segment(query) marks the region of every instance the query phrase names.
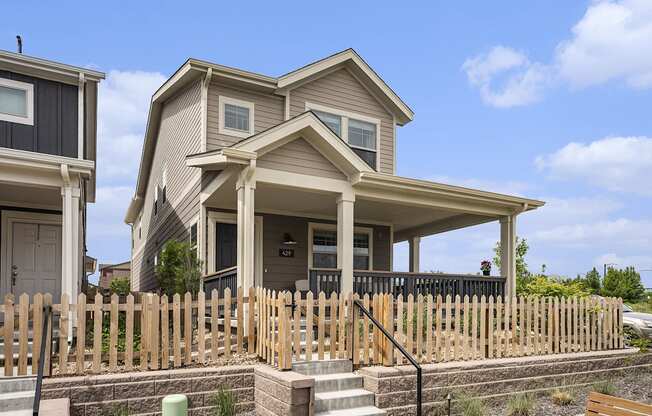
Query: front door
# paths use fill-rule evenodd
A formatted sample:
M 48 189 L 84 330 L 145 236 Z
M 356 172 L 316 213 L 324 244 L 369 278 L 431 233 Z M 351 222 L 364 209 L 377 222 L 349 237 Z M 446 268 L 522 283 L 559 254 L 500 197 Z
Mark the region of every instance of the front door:
M 37 293 L 51 293 L 54 299 L 59 299 L 61 294 L 61 260 L 62 256 L 61 249 L 62 240 L 61 233 L 61 226 L 44 224 L 12 222 L 12 246 L 10 264 L 10 275 L 12 291 L 17 298 L 24 292 L 31 296 Z
M 218 271 L 238 265 L 237 264 L 237 224 L 223 223 L 218 222 L 216 225 L 216 265 L 215 270 Z

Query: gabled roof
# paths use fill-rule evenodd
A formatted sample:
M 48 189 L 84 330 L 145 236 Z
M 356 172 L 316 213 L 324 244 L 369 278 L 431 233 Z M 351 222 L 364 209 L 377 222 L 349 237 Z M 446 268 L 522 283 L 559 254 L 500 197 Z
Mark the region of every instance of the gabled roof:
M 346 67 L 373 92 L 375 97 L 381 101 L 392 110 L 398 124 L 402 125 L 412 120 L 414 115 L 413 111 L 401 99 L 363 59 L 352 49 L 350 48 L 325 58 L 288 73 L 278 78 L 277 83 L 278 90 L 287 90 L 320 77 L 341 67 Z
M 229 164 L 248 164 L 250 160 L 256 159 L 298 138 L 302 138 L 313 146 L 346 175 L 350 176 L 373 171 L 368 164 L 364 161 L 352 150 L 350 146 L 329 129 L 313 112 L 307 111 L 265 131 L 256 134 L 238 142 L 229 147 L 187 156 L 186 161 L 187 166 L 217 169 L 222 169 Z

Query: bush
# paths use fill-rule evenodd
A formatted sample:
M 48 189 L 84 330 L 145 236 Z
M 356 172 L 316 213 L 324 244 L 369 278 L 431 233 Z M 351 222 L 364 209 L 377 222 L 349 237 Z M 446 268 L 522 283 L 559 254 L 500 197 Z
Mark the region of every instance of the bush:
M 165 294 L 172 296 L 177 293 L 182 295 L 186 292 L 191 292 L 194 296 L 199 290 L 201 279 L 201 262 L 197 259 L 196 250 L 190 247 L 189 243 L 169 240 L 165 244 L 160 256 L 160 261 L 156 268 L 156 276 L 160 287 Z
M 116 278 L 112 280 L 109 285 L 109 288 L 112 294 L 116 294 L 120 296 L 129 295 L 131 287 L 130 286 L 130 277 L 122 277 L 120 278 Z
M 529 416 L 533 414 L 535 404 L 535 400 L 533 395 L 529 394 L 517 394 L 510 397 L 507 404 L 507 412 L 508 416 Z
M 213 408 L 212 412 L 214 416 L 235 416 L 235 400 L 233 395 L 231 391 L 220 388 L 220 390 L 211 398 L 210 403 Z
M 487 410 L 485 405 L 478 397 L 474 397 L 462 396 L 458 401 L 458 410 L 462 416 L 483 416 L 487 414 Z
M 531 296 L 554 297 L 571 297 L 576 296 L 581 297 L 588 296 L 590 293 L 586 291 L 581 283 L 576 281 L 550 278 L 541 275 L 534 278 L 528 283 L 525 286 L 523 290 L 519 295 Z
M 552 402 L 557 405 L 562 406 L 566 406 L 572 404 L 574 400 L 574 396 L 570 391 L 564 390 L 556 389 L 551 395 Z
M 638 302 L 644 300 L 645 296 L 645 289 L 642 283 L 639 273 L 632 267 L 628 267 L 624 269 L 619 269 L 609 268 L 603 282 L 602 295 L 608 297 L 614 297 L 621 298 L 627 302 Z
M 595 392 L 607 395 L 614 395 L 616 392 L 616 388 L 614 384 L 609 380 L 605 380 L 593 384 L 592 389 Z

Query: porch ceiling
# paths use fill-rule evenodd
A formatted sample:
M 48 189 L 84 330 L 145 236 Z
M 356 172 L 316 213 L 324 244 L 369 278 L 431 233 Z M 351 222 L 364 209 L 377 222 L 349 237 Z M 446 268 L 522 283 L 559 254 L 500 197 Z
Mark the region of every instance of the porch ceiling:
M 60 188 L 42 187 L 4 183 L 0 182 L 0 205 L 7 204 L 14 204 L 22 206 L 30 206 L 38 208 L 61 209 L 62 201 L 61 192 Z

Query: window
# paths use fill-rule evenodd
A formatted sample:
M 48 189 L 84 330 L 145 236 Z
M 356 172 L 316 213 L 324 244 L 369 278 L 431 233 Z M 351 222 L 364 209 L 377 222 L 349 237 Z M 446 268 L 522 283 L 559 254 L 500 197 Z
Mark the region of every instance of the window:
M 254 103 L 227 97 L 219 96 L 219 133 L 222 134 L 246 138 L 254 133 Z
M 197 248 L 197 223 L 195 223 L 191 225 L 189 234 L 190 246 L 193 250 Z
M 310 110 L 336 134 L 349 144 L 349 145 L 357 155 L 373 168 L 377 169 L 378 158 L 377 149 L 377 137 L 380 127 L 380 120 L 340 110 L 329 108 L 316 104 L 306 103 L 306 110 Z
M 315 230 L 313 234 L 312 250 L 313 254 L 313 268 L 337 268 L 337 234 L 335 231 Z
M 311 262 L 310 267 L 316 268 L 337 269 L 337 235 L 336 224 L 309 223 L 309 229 L 312 240 L 309 252 Z M 373 229 L 365 227 L 355 227 L 354 231 L 353 252 L 354 262 L 352 267 L 356 270 L 373 270 L 373 252 L 372 248 L 373 234 Z
M 142 214 L 139 218 L 138 223 L 138 239 L 141 240 L 142 238 Z
M 354 263 L 353 268 L 357 270 L 370 270 L 370 248 L 369 239 L 370 235 L 366 233 L 354 233 L 354 242 L 353 246 L 354 256 Z
M 166 201 L 166 197 L 167 177 L 167 168 L 164 168 L 162 173 L 161 198 L 161 202 L 163 205 Z
M 313 111 L 319 118 L 321 120 L 337 135 L 341 137 L 341 131 L 342 117 L 332 114 L 320 111 Z
M 158 206 L 159 188 L 157 184 L 154 190 L 154 198 L 153 207 L 154 215 L 157 215 L 158 211 Z
M 158 254 L 155 254 L 153 259 L 153 263 L 155 267 L 158 265 Z
M 33 109 L 34 103 L 33 84 L 2 78 L 0 78 L 0 120 L 15 123 L 33 125 Z

